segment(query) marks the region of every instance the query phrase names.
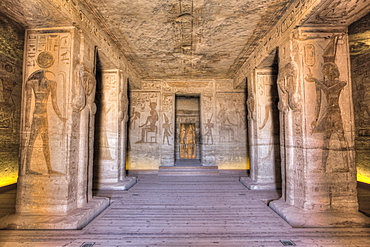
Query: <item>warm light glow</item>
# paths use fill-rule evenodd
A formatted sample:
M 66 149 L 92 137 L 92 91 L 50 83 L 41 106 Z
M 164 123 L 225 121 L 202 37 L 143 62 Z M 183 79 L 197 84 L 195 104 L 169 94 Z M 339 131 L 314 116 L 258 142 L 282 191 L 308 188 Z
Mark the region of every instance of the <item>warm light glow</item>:
M 357 173 L 357 181 L 365 183 L 370 184 L 370 177 L 364 175 L 359 173 Z
M 17 183 L 17 174 L 12 175 L 7 177 L 1 177 L 0 182 L 0 187 L 2 187 L 12 184 Z

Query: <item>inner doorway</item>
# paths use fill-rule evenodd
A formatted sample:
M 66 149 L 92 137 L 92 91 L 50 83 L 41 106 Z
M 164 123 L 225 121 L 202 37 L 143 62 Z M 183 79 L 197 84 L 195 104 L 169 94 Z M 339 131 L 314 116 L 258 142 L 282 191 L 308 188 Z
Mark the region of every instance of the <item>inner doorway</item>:
M 175 114 L 176 121 L 175 156 L 175 165 L 192 165 L 196 166 L 201 164 L 201 147 L 200 143 L 201 139 L 200 126 L 200 97 L 197 95 L 176 95 Z

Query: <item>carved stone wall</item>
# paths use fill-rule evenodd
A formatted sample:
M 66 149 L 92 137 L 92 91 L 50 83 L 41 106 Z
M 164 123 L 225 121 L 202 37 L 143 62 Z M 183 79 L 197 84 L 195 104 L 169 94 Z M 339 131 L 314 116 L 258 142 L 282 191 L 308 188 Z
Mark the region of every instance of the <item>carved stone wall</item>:
M 94 47 L 84 39 L 83 35 L 77 34 L 75 28 L 66 28 L 62 29 L 40 29 L 26 30 L 26 50 L 25 54 L 22 104 L 21 145 L 21 167 L 17 203 L 17 212 L 24 214 L 65 214 L 76 208 L 84 205 L 91 199 L 93 143 L 94 116 L 96 111 L 95 100 L 94 51 Z M 74 57 L 81 53 L 79 61 Z
M 370 63 L 369 57 L 370 53 L 369 37 L 370 15 L 368 14 L 357 22 L 349 26 L 349 37 L 351 57 L 351 77 L 353 84 L 352 90 L 353 90 L 354 107 L 355 115 L 355 136 L 357 177 L 359 181 L 370 183 L 370 123 Z
M 0 14 L 0 161 L 0 186 L 15 183 L 17 182 L 19 161 L 18 162 L 20 138 L 19 137 L 20 120 L 22 73 L 22 64 L 24 40 L 24 31 L 23 27 L 6 17 Z
M 176 158 L 175 153 L 174 137 L 175 129 L 175 95 L 187 96 L 196 95 L 200 97 L 200 154 L 200 158 L 203 165 L 218 165 L 220 169 L 247 169 L 246 138 L 245 97 L 244 90 L 234 89 L 231 80 L 201 80 L 197 81 L 187 80 L 180 81 L 174 80 L 143 80 L 141 90 L 132 90 L 130 94 L 130 130 L 129 143 L 130 147 L 129 156 L 129 169 L 136 170 L 150 169 L 155 170 L 161 165 L 173 166 Z
M 281 124 L 281 140 L 283 175 L 285 183 L 283 187 L 283 197 L 288 204 L 305 210 L 322 211 L 326 210 L 355 211 L 357 207 L 354 154 L 352 98 L 351 80 L 349 74 L 348 38 L 345 29 L 334 29 L 329 32 L 325 32 L 321 29 L 299 28 L 292 39 L 281 46 L 279 52 L 280 58 L 278 83 L 280 100 L 279 105 Z

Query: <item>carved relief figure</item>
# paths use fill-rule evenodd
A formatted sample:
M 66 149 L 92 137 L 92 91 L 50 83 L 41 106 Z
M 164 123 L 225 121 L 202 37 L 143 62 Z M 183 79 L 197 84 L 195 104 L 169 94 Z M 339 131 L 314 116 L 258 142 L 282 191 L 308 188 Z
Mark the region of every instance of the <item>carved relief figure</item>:
M 279 101 L 278 106 L 279 110 L 286 114 L 289 109 L 296 110 L 300 110 L 300 97 L 298 93 L 297 74 L 297 65 L 292 61 L 288 63 L 280 70 L 277 83 L 279 90 Z
M 213 113 L 212 115 L 208 120 L 207 118 L 207 123 L 205 125 L 205 131 L 206 129 L 204 136 L 206 140 L 205 144 L 209 144 L 209 139 L 211 142 L 212 145 L 213 143 L 213 136 L 212 129 L 214 128 L 214 124 L 212 122 L 211 124 L 212 117 L 213 119 Z
M 324 171 L 326 171 L 327 162 L 330 146 L 330 141 L 333 134 L 337 134 L 340 144 L 341 150 L 348 151 L 348 144 L 345 138 L 340 106 L 339 105 L 339 98 L 343 88 L 348 84 L 344 81 L 339 80 L 340 73 L 337 65 L 334 63 L 338 36 L 334 36 L 326 48 L 323 56 L 324 58 L 324 63 L 322 67 L 323 80 L 316 79 L 310 73 L 305 79 L 309 82 L 315 82 L 318 91 L 325 93 L 326 105 L 326 109 L 323 109 L 323 105 L 321 101 L 321 97 L 318 97 L 315 120 L 311 123 L 312 133 L 324 133 L 324 140 L 322 162 Z M 347 167 L 348 165 L 348 156 L 345 151 L 344 156 Z M 324 113 L 320 115 L 321 111 Z
M 156 142 L 157 128 L 156 123 L 158 120 L 158 114 L 156 109 L 157 103 L 155 102 L 150 102 L 150 105 L 149 105 L 151 109 L 150 112 L 150 116 L 148 116 L 145 123 L 138 127 L 142 128 L 141 135 L 141 139 L 134 143 L 151 143 Z M 149 133 L 151 132 L 155 135 L 148 138 L 148 133 Z
M 170 147 L 171 145 L 169 141 L 169 138 L 172 134 L 171 130 L 170 127 L 171 129 L 171 124 L 169 123 L 169 119 L 166 115 L 165 113 L 164 115 L 165 123 L 162 124 L 163 130 L 164 128 L 163 139 L 163 144 L 167 138 L 167 143 Z
M 356 115 L 359 117 L 359 126 L 362 127 L 369 123 L 370 117 L 370 111 L 366 95 L 367 90 L 365 84 L 367 85 L 369 84 L 365 81 L 368 80 L 367 76 L 366 74 L 363 78 L 362 82 L 357 84 L 356 89 L 356 98 L 355 100 L 358 106 Z
M 77 132 L 80 133 L 80 145 L 82 144 L 79 161 L 80 161 L 78 178 L 79 180 L 78 193 L 82 202 L 81 206 L 91 198 L 93 157 L 94 135 L 94 128 L 95 116 L 97 108 L 95 103 L 96 81 L 94 75 L 87 70 L 84 65 L 78 64 L 76 68 L 75 89 L 75 94 L 73 100 L 73 111 L 79 114 L 80 121 L 80 125 L 75 125 L 73 132 Z
M 12 97 L 12 93 L 16 85 L 17 84 L 13 81 L 6 78 L 0 78 L 0 128 L 6 128 L 13 129 L 14 119 L 14 115 L 16 110 L 15 108 L 15 104 Z
M 123 121 L 127 122 L 128 120 L 128 111 L 129 103 L 128 98 L 126 94 L 125 90 L 121 89 L 120 92 L 120 108 L 119 121 Z
M 25 128 L 30 131 L 30 135 L 27 141 L 26 146 L 27 149 L 25 158 L 26 172 L 32 174 L 41 175 L 41 173 L 31 170 L 30 163 L 34 144 L 38 135 L 41 136 L 43 143 L 43 152 L 49 174 L 62 174 L 53 170 L 51 165 L 50 156 L 49 137 L 47 104 L 50 94 L 53 108 L 59 119 L 64 122 L 67 120 L 61 114 L 57 104 L 57 86 L 56 81 L 49 80 L 46 75 L 48 73 L 52 74 L 51 72 L 44 70 L 37 70 L 31 74 L 26 82 L 26 108 L 32 107 L 31 106 L 32 93 L 35 99 L 34 110 L 32 116 L 32 123 L 29 114 L 26 114 L 25 119 Z
M 220 110 L 217 116 L 218 121 L 219 119 L 220 125 L 219 133 L 220 135 L 220 141 L 235 141 L 234 138 L 234 131 L 233 126 L 237 126 L 237 125 L 231 122 L 226 111 L 225 107 L 223 103 L 220 103 Z
M 255 109 L 255 99 L 253 91 L 252 93 L 251 91 L 248 95 L 248 97 L 247 102 L 246 102 L 249 115 L 249 117 L 253 120 L 257 119 L 256 118 Z
M 140 112 L 135 110 L 135 107 L 133 107 L 131 116 L 130 117 L 131 121 L 130 122 L 130 128 L 132 129 L 136 129 L 136 123 L 139 118 L 140 120 L 141 114 Z
M 183 159 L 195 159 L 196 157 L 196 140 L 195 125 L 194 123 L 191 123 L 187 124 L 181 124 L 180 131 L 180 158 Z

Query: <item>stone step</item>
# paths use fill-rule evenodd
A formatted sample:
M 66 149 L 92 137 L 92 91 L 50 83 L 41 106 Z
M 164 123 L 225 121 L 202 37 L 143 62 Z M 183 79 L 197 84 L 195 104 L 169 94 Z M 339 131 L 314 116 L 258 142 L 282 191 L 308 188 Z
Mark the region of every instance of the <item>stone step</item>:
M 219 175 L 219 173 L 218 166 L 160 166 L 158 171 L 158 175 L 161 176 L 204 176 L 215 175 Z

